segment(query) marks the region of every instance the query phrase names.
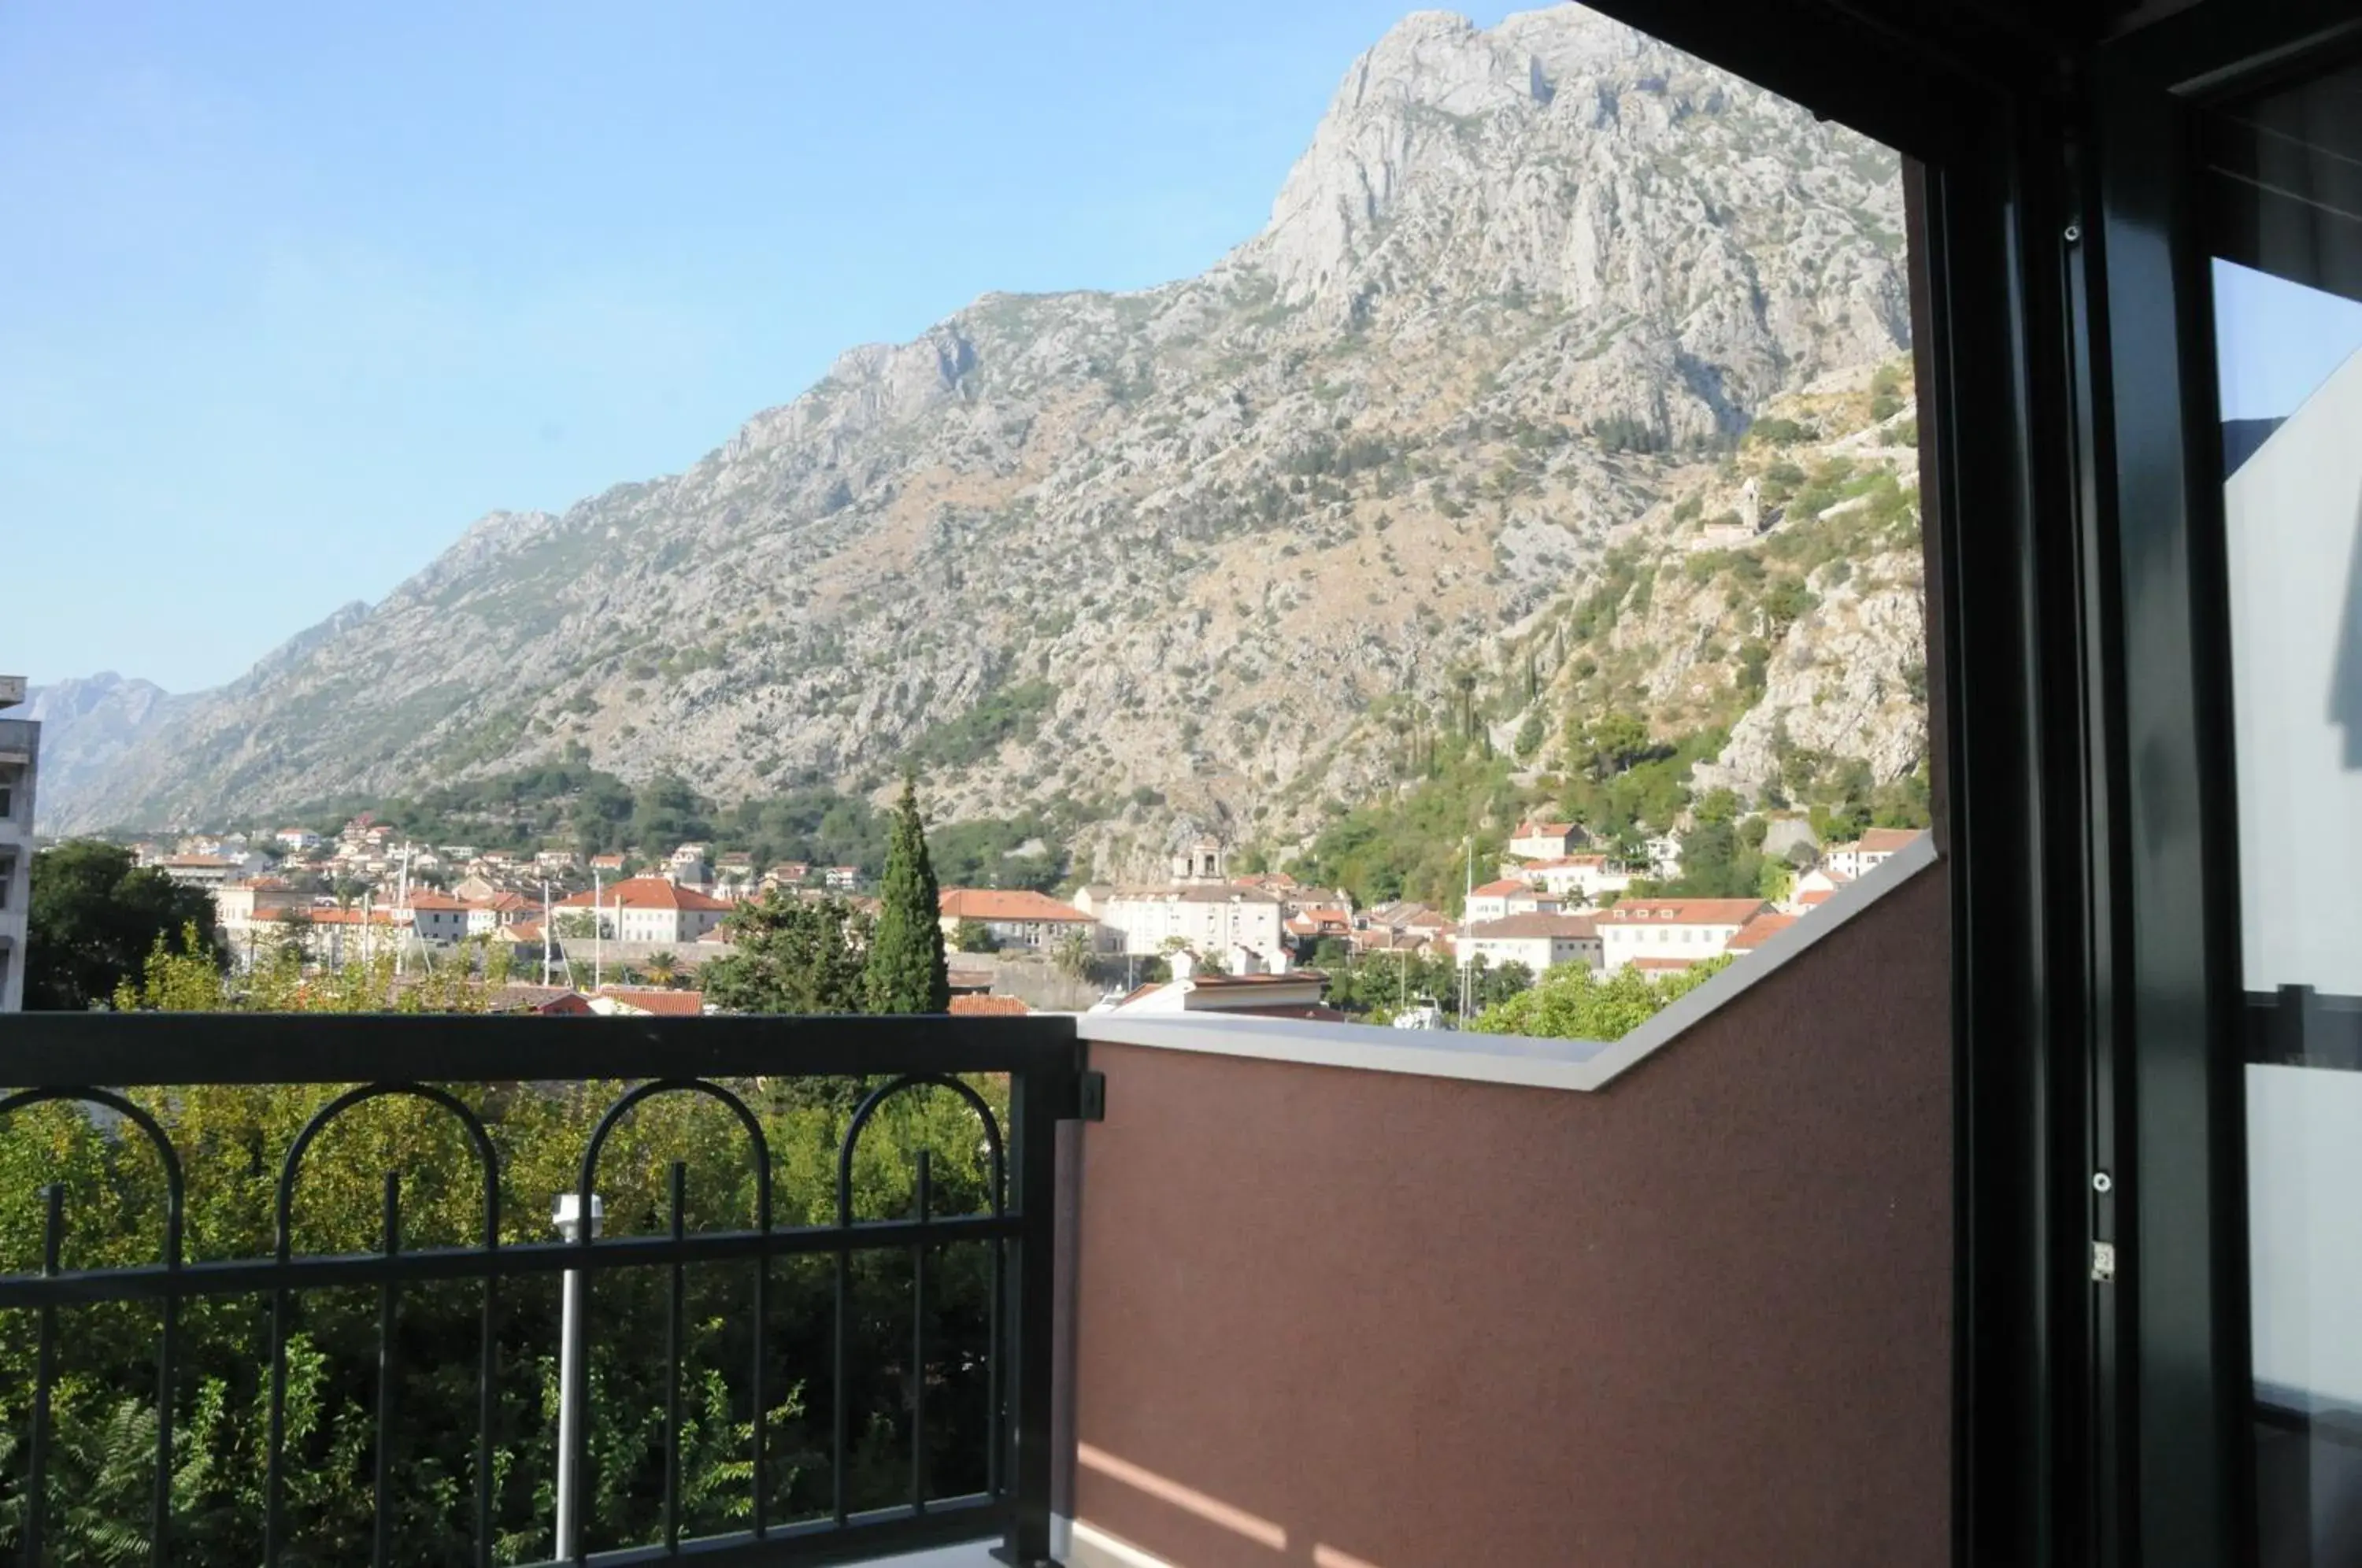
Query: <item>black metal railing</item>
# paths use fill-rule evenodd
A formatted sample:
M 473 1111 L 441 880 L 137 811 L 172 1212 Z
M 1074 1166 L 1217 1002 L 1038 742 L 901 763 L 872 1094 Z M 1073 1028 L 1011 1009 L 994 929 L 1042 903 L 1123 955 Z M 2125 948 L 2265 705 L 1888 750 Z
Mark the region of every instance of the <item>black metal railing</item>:
M 109 1561 L 213 1562 L 189 1513 L 193 1485 L 247 1498 L 262 1518 L 231 1521 L 268 1567 L 324 1561 L 637 1562 L 689 1554 L 718 1562 L 835 1562 L 996 1537 L 1005 1562 L 1049 1561 L 1054 1123 L 1078 1112 L 1082 1060 L 1070 1021 L 1058 1019 L 557 1019 L 421 1016 L 29 1014 L 0 1019 L 0 1131 L 45 1105 L 78 1105 L 64 1130 L 17 1149 L 18 1173 L 55 1158 L 61 1170 L 0 1214 L 0 1376 L 20 1381 L 0 1475 L 0 1542 L 28 1565 L 77 1561 L 67 1527 L 108 1543 Z M 590 1219 L 617 1131 L 658 1100 L 703 1107 L 742 1142 L 752 1224 L 690 1229 L 687 1159 L 675 1156 L 639 1211 L 651 1234 L 602 1234 Z M 447 1121 L 474 1172 L 382 1170 L 373 1247 L 332 1251 L 298 1245 L 297 1198 L 326 1133 L 397 1103 Z M 604 1100 L 571 1168 L 574 1228 L 561 1239 L 525 1240 L 504 1156 L 509 1121 L 565 1128 L 549 1106 L 595 1090 Z M 960 1138 L 970 1212 L 944 1212 L 935 1147 L 914 1146 L 901 1214 L 856 1213 L 856 1156 L 878 1154 L 877 1123 L 930 1098 Z M 142 1441 L 139 1519 L 82 1518 L 126 1461 L 119 1452 L 61 1476 L 61 1401 L 92 1399 L 93 1378 L 138 1390 L 109 1431 Z M 268 1223 L 268 1252 L 192 1257 L 187 1143 L 251 1191 L 252 1235 Z M 210 1333 L 255 1323 L 249 1419 L 237 1420 L 237 1390 L 187 1388 L 184 1316 L 206 1311 Z M 227 1135 L 203 1095 L 232 1086 L 314 1088 L 283 1150 L 252 1129 Z M 66 1253 L 76 1230 L 116 1224 L 152 1188 L 153 1259 L 79 1266 Z M 300 1537 L 289 1515 L 295 1483 L 310 1496 L 368 1493 L 366 1535 L 339 1548 Z M 410 1245 L 403 1197 L 440 1185 L 443 1214 L 469 1216 L 477 1234 L 459 1244 Z M 346 1365 L 325 1369 L 307 1333 L 306 1304 L 323 1297 L 347 1303 Z M 436 1424 L 470 1384 L 472 1432 L 414 1463 L 403 1423 Z M 638 1539 L 628 1539 L 633 1463 L 618 1447 L 641 1428 L 657 1430 Z M 728 1341 L 736 1367 L 690 1389 L 684 1365 L 692 1336 Z M 782 1455 L 781 1416 L 802 1408 L 787 1387 L 827 1389 L 828 1415 Z M 610 1375 L 594 1381 L 590 1319 L 601 1286 L 641 1287 L 597 1342 Z M 324 1441 L 315 1386 L 343 1376 L 353 1417 L 342 1442 Z M 606 1450 L 594 1452 L 591 1419 L 624 1373 L 638 1389 Z M 801 1222 L 778 1222 L 781 1153 L 795 1153 L 807 1180 Z M 688 1296 L 692 1270 L 751 1275 L 746 1304 Z M 683 1468 L 699 1398 L 724 1435 L 693 1479 Z M 950 1297 L 966 1287 L 981 1335 L 955 1353 L 942 1343 Z M 781 1286 L 791 1269 L 829 1323 L 783 1322 Z M 893 1502 L 879 1497 L 880 1453 L 907 1441 L 909 1468 Z M 103 1331 L 138 1364 L 68 1367 Z M 558 1332 L 521 1297 L 554 1282 L 564 1295 Z M 786 1128 L 822 1129 L 834 1151 L 775 1149 Z M 430 1366 L 416 1341 L 430 1305 L 442 1318 Z M 464 1356 L 447 1320 L 461 1297 L 475 1343 Z M 889 1408 L 859 1409 L 855 1386 L 894 1387 Z M 608 1540 L 592 1547 L 594 1496 L 609 1498 Z M 403 1405 L 416 1386 L 436 1389 L 442 1416 Z M 908 1342 L 883 1302 L 907 1289 Z M 176 1448 L 193 1421 L 207 1422 L 198 1454 Z M 67 1195 L 77 1181 L 93 1212 L 79 1218 Z M 520 1476 L 546 1456 L 556 1474 Z

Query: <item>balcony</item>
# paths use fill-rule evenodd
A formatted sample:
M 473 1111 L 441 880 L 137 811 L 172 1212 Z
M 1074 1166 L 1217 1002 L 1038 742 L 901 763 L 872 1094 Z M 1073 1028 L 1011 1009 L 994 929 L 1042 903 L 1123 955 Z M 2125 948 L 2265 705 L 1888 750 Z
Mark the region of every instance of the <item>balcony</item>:
M 15 1443 L 0 1462 L 0 1547 L 27 1562 L 84 1562 L 103 1524 L 131 1562 L 718 1562 L 1059 1561 L 1084 1568 L 1941 1561 L 1950 1536 L 1951 1115 L 1947 882 L 1942 865 L 1901 868 L 1805 944 L 1638 1044 L 1507 1054 L 1471 1040 L 1251 1021 L 36 1017 L 5 1022 L 0 1120 L 48 1117 L 40 1163 L 0 1152 L 0 1387 Z M 275 1109 L 248 1130 L 206 1085 L 269 1087 Z M 603 1198 L 603 1233 L 557 1233 L 552 1201 Z
M 0 719 L 0 767 L 19 767 L 28 765 L 33 758 L 39 726 L 32 721 L 17 719 Z

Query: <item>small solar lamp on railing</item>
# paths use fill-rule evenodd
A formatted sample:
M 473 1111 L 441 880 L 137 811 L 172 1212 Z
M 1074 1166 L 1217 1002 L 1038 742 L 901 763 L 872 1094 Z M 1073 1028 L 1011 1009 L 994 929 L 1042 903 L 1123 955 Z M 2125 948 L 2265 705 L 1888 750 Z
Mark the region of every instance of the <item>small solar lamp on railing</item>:
M 583 1333 L 587 1302 L 585 1270 L 568 1268 L 563 1275 L 556 1521 L 556 1558 L 562 1562 L 573 1562 L 579 1554 L 579 1476 L 574 1473 L 583 1415 L 578 1390 L 585 1382 Z M 562 1242 L 572 1243 L 581 1240 L 580 1194 L 569 1190 L 554 1198 L 552 1220 Z M 589 1233 L 594 1240 L 603 1231 L 603 1203 L 595 1193 L 590 1199 Z

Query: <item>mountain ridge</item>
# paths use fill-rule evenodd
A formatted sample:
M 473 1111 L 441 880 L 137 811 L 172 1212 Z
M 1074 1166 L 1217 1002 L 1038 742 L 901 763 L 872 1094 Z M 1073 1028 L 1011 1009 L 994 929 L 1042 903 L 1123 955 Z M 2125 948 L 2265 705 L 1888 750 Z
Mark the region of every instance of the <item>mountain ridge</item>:
M 933 757 L 942 812 L 979 815 L 1051 794 L 1107 804 L 1146 789 L 1208 820 L 1281 838 L 1310 831 L 1324 801 L 1396 786 L 1385 703 L 1440 712 L 1463 678 L 1501 682 L 1516 646 L 1598 586 L 1609 550 L 1638 536 L 1676 551 L 1674 509 L 1737 483 L 1731 448 L 1765 410 L 1831 373 L 1867 370 L 1908 342 L 1892 155 L 1606 19 L 1569 6 L 1482 28 L 1443 12 L 1415 13 L 1354 61 L 1259 231 L 1198 276 L 1128 293 L 986 294 L 906 344 L 855 346 L 797 398 L 757 413 L 682 473 L 613 486 L 560 512 L 490 512 L 376 606 L 341 611 L 226 687 L 177 702 L 63 794 L 65 824 L 168 826 L 546 758 L 577 746 L 629 778 L 679 771 L 731 796 L 800 780 L 873 788 L 913 753 Z M 1590 701 L 1579 653 L 1529 684 L 1529 702 Z M 1109 809 L 1104 854 L 1120 869 L 1153 826 Z M 1663 726 L 1696 721 L 1661 690 L 1646 700 Z M 1911 748 L 1860 744 L 1886 770 Z

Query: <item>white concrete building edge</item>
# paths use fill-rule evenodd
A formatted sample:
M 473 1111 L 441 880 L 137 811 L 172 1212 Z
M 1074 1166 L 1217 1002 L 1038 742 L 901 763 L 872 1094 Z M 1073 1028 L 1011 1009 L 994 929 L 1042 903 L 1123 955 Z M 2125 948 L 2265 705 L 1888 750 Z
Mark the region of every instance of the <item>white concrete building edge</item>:
M 31 867 L 40 724 L 28 719 L 0 717 L 0 1012 L 21 1011 Z M 26 701 L 28 682 L 22 676 L 0 676 L 0 715 Z

